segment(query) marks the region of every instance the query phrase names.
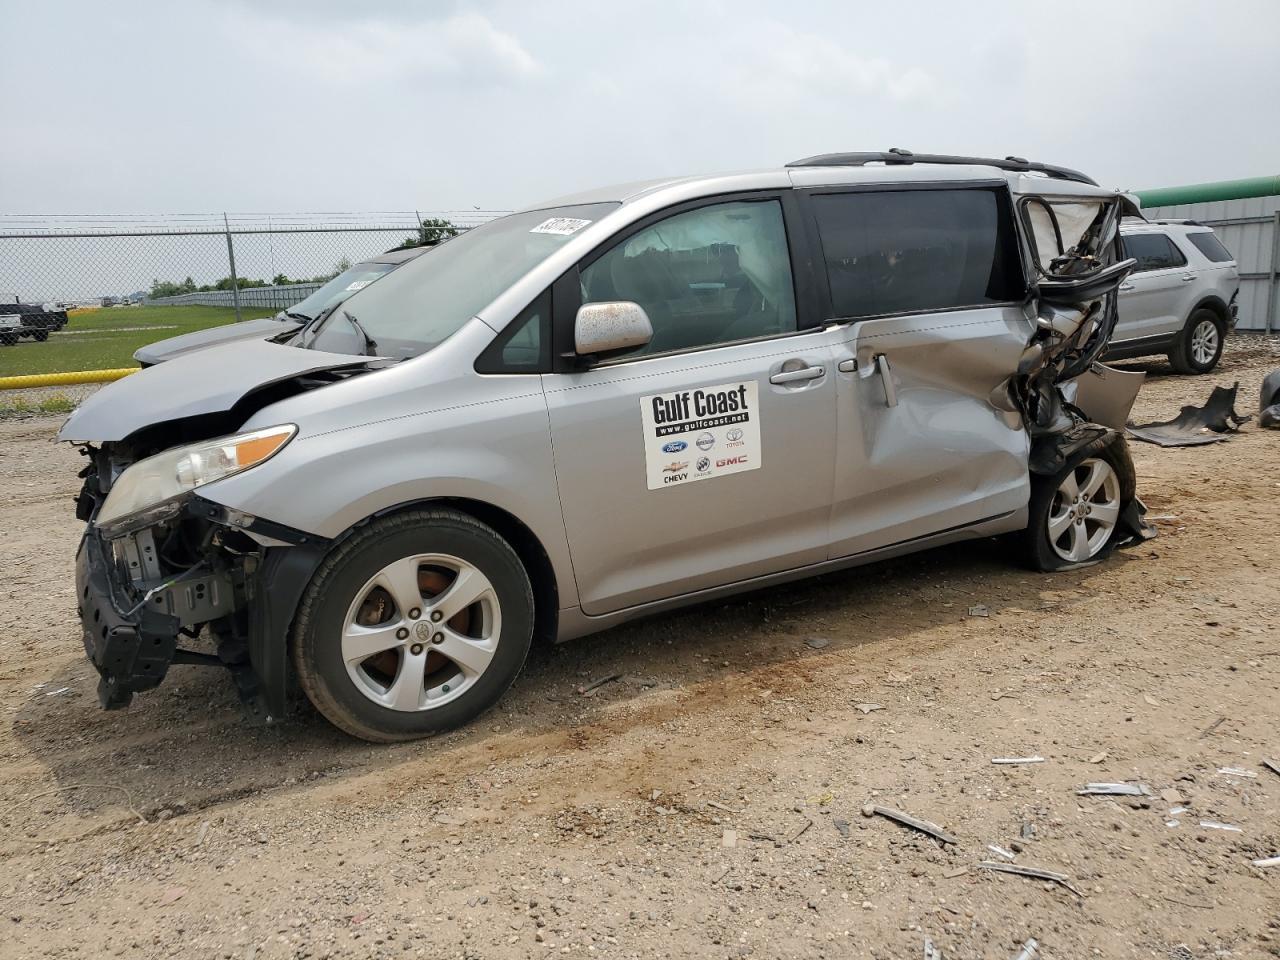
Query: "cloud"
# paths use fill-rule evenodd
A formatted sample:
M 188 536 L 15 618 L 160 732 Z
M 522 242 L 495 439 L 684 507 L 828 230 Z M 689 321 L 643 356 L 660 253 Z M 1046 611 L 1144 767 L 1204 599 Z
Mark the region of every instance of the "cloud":
M 240 7 L 222 24 L 227 40 L 253 58 L 305 75 L 310 80 L 337 86 L 411 80 L 417 77 L 443 79 L 454 77 L 482 83 L 521 81 L 541 75 L 545 70 L 516 37 L 495 27 L 484 15 L 467 11 L 442 19 L 402 23 L 379 19 L 332 21 L 285 20 Z
M 742 94 L 772 106 L 783 103 L 801 103 L 815 99 L 845 101 L 855 97 L 886 100 L 899 103 L 937 102 L 944 98 L 943 87 L 931 72 L 918 65 L 896 63 L 884 57 L 863 55 L 854 47 L 816 33 L 799 31 L 776 21 L 759 21 L 739 34 L 733 44 L 742 55 L 734 60 L 740 73 L 739 84 Z

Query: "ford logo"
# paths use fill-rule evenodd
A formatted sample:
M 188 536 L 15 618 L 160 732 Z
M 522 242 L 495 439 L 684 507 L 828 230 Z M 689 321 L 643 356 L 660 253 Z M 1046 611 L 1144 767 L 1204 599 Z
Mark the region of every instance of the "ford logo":
M 666 444 L 662 447 L 662 451 L 666 453 L 677 453 L 686 449 L 687 445 L 686 441 L 673 441 Z

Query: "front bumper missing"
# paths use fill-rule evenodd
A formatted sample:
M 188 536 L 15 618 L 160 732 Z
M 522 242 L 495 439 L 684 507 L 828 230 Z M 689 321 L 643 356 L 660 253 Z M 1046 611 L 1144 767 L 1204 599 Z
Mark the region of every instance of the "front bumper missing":
M 175 575 L 166 575 L 159 565 L 150 528 L 107 539 L 91 521 L 76 556 L 77 597 L 86 654 L 100 674 L 99 699 L 105 709 L 126 707 L 134 694 L 158 686 L 173 662 L 230 667 L 242 698 L 254 714 L 279 718 L 286 712 L 288 676 L 287 638 L 299 599 L 330 544 L 326 539 L 243 514 L 194 496 L 185 505 L 185 514 L 225 532 L 238 531 L 258 541 L 256 550 L 225 551 Z M 180 636 L 195 637 L 206 624 L 221 624 L 214 634 L 219 643 L 217 656 L 181 649 Z
M 149 603 L 131 604 L 113 581 L 113 569 L 96 534 L 90 529 L 81 541 L 76 560 L 76 589 L 86 654 L 101 676 L 97 693 L 104 709 L 117 709 L 128 705 L 134 693 L 153 688 L 161 682 L 174 658 L 180 624 L 178 618 L 155 609 Z

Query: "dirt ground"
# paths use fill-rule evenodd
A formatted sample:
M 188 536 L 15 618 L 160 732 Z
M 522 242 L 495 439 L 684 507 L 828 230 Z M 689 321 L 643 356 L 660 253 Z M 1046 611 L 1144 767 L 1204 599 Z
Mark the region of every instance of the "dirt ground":
M 1169 450 L 1132 442 L 1140 486 L 1161 536 L 1085 571 L 1043 577 L 1016 567 L 1000 542 L 968 543 L 668 615 L 534 654 L 524 674 L 496 711 L 451 736 L 388 749 L 351 741 L 310 712 L 268 728 L 244 714 L 226 675 L 183 665 L 125 712 L 101 712 L 79 637 L 72 580 L 78 453 L 50 442 L 57 420 L 0 422 L 0 711 L 0 957 L 251 958 L 402 957 L 922 957 L 930 940 L 945 958 L 1011 958 L 1033 936 L 1045 958 L 1244 958 L 1280 956 L 1280 868 L 1254 868 L 1249 861 L 1280 855 L 1280 777 L 1261 762 L 1280 759 L 1280 435 L 1249 425 L 1225 444 Z M 1135 417 L 1161 419 L 1239 378 L 1241 412 L 1254 412 L 1260 377 L 1280 364 L 1280 341 L 1238 338 L 1213 376 L 1182 379 L 1153 363 Z M 861 810 L 866 803 L 894 807 L 942 825 L 959 842 L 948 846 Z M 1009 862 L 990 843 L 1014 855 L 1013 864 L 1059 870 L 1074 888 L 977 868 L 979 861 Z M 1084 782 L 1134 780 L 1150 786 L 1148 798 L 1076 796 Z M 995 766 L 992 758 L 1037 756 L 1044 763 Z M 587 696 L 580 686 L 620 673 Z

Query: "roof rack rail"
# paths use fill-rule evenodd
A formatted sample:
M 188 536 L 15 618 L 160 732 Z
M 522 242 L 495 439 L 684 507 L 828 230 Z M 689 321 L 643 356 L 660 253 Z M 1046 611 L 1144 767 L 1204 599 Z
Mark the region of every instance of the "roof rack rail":
M 930 154 L 916 154 L 900 148 L 892 148 L 886 152 L 856 152 L 823 154 L 805 158 L 788 163 L 786 167 L 825 166 L 863 166 L 874 163 L 882 163 L 886 165 L 910 165 L 918 163 L 962 165 L 986 165 L 1013 172 L 1032 172 L 1043 173 L 1052 178 L 1065 180 L 1097 186 L 1096 181 L 1081 172 L 1058 166 L 1028 161 L 1024 158 L 1010 156 L 1003 159 Z

